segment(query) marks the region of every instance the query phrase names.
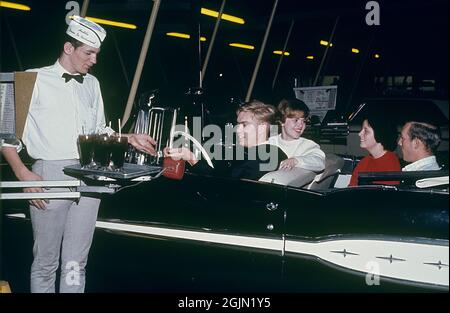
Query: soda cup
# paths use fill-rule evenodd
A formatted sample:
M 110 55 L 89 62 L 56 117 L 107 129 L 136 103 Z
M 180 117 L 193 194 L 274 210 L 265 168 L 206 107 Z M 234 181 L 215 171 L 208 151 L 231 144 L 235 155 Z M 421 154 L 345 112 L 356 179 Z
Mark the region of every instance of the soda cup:
M 90 167 L 92 162 L 93 162 L 93 157 L 95 141 L 95 135 L 85 134 L 87 135 L 79 135 L 78 138 L 78 147 L 80 159 L 80 163 L 83 169 L 84 168 L 88 168 Z
M 128 139 L 127 137 L 119 136 L 113 136 L 110 138 L 111 150 L 111 156 L 112 166 L 113 170 L 120 170 L 123 166 L 125 160 L 125 156 L 128 148 Z

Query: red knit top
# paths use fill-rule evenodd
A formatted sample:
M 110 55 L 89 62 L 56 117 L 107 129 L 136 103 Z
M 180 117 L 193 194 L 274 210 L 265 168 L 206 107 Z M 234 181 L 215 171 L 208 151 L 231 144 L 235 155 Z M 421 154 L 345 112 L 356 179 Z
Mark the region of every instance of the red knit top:
M 382 172 L 397 171 L 401 171 L 401 168 L 399 160 L 397 156 L 394 152 L 387 151 L 384 155 L 378 158 L 374 158 L 370 155 L 363 158 L 358 164 L 353 171 L 349 186 L 358 186 L 358 174 L 361 172 Z M 380 184 L 395 185 L 400 183 L 397 181 L 378 181 L 374 183 Z

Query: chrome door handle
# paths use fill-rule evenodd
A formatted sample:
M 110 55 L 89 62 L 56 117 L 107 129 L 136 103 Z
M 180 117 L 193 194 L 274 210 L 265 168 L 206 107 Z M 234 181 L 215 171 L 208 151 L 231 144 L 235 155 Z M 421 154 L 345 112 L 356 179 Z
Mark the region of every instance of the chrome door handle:
M 271 202 L 267 204 L 266 205 L 266 209 L 270 211 L 273 211 L 277 209 L 278 207 L 278 203 L 275 203 Z

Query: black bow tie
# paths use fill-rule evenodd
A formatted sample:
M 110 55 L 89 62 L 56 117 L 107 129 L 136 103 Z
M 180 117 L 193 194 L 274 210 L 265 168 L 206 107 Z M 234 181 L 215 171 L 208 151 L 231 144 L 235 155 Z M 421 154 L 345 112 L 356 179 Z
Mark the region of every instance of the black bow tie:
M 79 75 L 81 74 L 76 75 L 72 75 L 68 73 L 63 73 L 62 76 L 65 80 L 66 83 L 70 81 L 71 79 L 75 79 L 79 84 L 83 83 L 84 77 L 84 75 Z

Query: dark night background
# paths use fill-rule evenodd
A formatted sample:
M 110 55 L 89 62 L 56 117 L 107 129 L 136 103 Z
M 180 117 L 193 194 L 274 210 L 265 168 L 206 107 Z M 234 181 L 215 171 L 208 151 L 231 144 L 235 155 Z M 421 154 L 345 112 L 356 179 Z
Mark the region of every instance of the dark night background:
M 426 96 L 448 98 L 448 0 L 380 0 L 381 26 L 368 26 L 365 22 L 367 1 L 355 0 L 328 1 L 279 0 L 278 6 L 258 75 L 252 97 L 275 104 L 281 97 L 293 97 L 294 78 L 298 79 L 299 86 L 311 86 L 326 48 L 318 43 L 321 39 L 328 40 L 337 17 L 339 16 L 332 47 L 329 52 L 320 76 L 339 76 L 337 108 L 345 112 L 364 97 L 386 93 L 386 88 L 374 85 L 375 77 L 397 77 L 412 76 L 409 90 L 402 91 L 415 95 L 424 95 L 423 87 L 427 82 L 433 86 Z M 200 25 L 201 32 L 208 40 L 202 44 L 202 56 L 203 60 L 214 28 L 215 18 L 199 14 L 199 8 L 203 7 L 219 11 L 221 0 L 163 0 L 159 12 L 136 98 L 147 90 L 160 89 L 161 105 L 182 105 L 186 100 L 184 93 L 187 88 L 198 86 L 198 48 L 194 41 L 165 36 L 166 32 L 174 31 L 194 34 Z M 231 110 L 230 98 L 245 99 L 252 74 L 274 2 L 270 0 L 228 0 L 223 12 L 244 18 L 246 22 L 243 26 L 222 20 L 204 83 L 206 102 L 211 112 L 218 116 Z M 136 24 L 138 29 L 132 30 L 102 25 L 108 33 L 93 73 L 100 80 L 108 119 L 115 121 L 123 114 L 153 3 L 149 0 L 91 0 L 86 15 Z M 30 12 L 0 8 L 1 57 L 0 72 L 10 72 L 53 64 L 62 49 L 62 39 L 66 29 L 65 17 L 68 12 L 65 8 L 67 1 L 33 0 L 21 0 L 20 3 L 31 6 Z M 286 49 L 291 54 L 284 58 L 273 91 L 272 83 L 280 56 L 273 54 L 272 50 L 282 50 L 292 19 L 295 23 Z M 255 45 L 254 51 L 229 47 L 228 42 L 239 42 Z M 352 47 L 359 48 L 360 54 L 350 53 Z M 382 57 L 374 60 L 373 53 L 379 53 Z M 307 60 L 306 55 L 314 55 L 315 60 Z

